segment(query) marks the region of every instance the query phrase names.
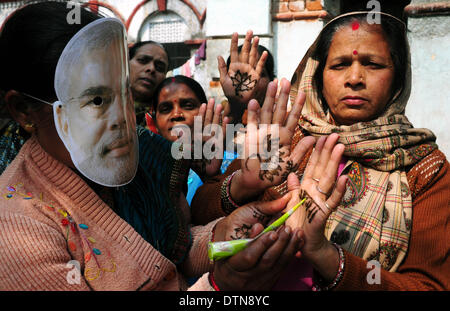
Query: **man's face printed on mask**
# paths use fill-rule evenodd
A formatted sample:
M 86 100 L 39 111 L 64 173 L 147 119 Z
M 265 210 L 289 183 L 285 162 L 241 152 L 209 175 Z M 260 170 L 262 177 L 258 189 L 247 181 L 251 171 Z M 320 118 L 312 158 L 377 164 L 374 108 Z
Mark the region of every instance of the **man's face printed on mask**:
M 59 101 L 54 104 L 55 122 L 58 132 L 69 152 L 76 168 L 88 178 L 99 184 L 107 186 L 119 186 L 130 182 L 134 177 L 137 169 L 138 159 L 138 147 L 134 109 L 129 86 L 126 39 L 124 27 L 118 20 L 107 18 L 91 23 L 80 31 L 69 43 L 65 49 L 59 61 L 55 77 L 55 87 Z

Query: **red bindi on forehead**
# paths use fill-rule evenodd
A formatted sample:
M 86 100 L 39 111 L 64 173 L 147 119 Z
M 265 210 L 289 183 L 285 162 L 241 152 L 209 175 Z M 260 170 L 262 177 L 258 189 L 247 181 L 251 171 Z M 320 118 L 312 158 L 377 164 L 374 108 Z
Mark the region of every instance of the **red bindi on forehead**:
M 353 50 L 353 55 L 358 55 L 358 54 L 357 50 Z

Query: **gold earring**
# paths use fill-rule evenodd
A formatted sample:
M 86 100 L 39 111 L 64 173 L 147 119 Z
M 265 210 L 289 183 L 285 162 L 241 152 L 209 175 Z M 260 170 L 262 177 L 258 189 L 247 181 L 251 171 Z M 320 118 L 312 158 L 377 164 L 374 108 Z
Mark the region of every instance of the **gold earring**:
M 32 123 L 26 123 L 25 126 L 25 128 L 30 129 L 34 127 L 35 125 Z

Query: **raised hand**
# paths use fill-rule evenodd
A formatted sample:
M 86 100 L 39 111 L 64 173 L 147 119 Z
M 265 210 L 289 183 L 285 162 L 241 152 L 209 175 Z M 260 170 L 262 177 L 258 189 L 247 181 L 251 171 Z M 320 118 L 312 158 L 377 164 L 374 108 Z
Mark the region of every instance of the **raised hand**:
M 279 184 L 286 180 L 289 173 L 296 171 L 303 156 L 316 140 L 312 137 L 304 137 L 291 152 L 291 143 L 305 99 L 304 93 L 299 93 L 288 116 L 286 117 L 290 85 L 289 81 L 282 79 L 281 84 L 281 89 L 277 104 L 274 109 L 277 86 L 276 82 L 269 83 L 262 109 L 255 100 L 250 100 L 248 107 L 248 118 L 247 131 L 245 139 L 245 155 L 241 162 L 241 170 L 237 171 L 231 180 L 230 195 L 237 204 L 242 204 L 262 193 L 265 189 Z M 254 150 L 270 150 L 271 157 L 259 153 L 255 154 Z M 260 126 L 261 124 L 274 126 L 278 128 L 278 138 L 273 133 L 273 127 L 265 126 Z M 277 142 L 279 148 L 276 148 Z
M 336 250 L 326 238 L 324 234 L 325 227 L 327 220 L 333 211 L 337 209 L 345 193 L 347 177 L 343 175 L 337 179 L 338 166 L 344 151 L 344 145 L 337 143 L 339 136 L 338 134 L 331 134 L 330 136 L 319 138 L 304 173 L 301 185 L 297 177 L 292 174 L 288 179 L 288 189 L 292 194 L 292 200 L 288 203 L 287 208 L 297 203 L 300 199 L 307 198 L 303 209 L 298 213 L 293 214 L 286 223 L 294 228 L 302 228 L 301 234 L 304 244 L 301 249 L 302 256 L 310 261 L 317 270 L 325 277 L 329 276 L 333 277 L 337 268 L 338 259 Z
M 224 142 L 226 135 L 226 126 L 230 119 L 222 114 L 223 107 L 220 103 L 215 107 L 215 102 L 213 98 L 208 100 L 208 104 L 202 104 L 199 109 L 198 117 L 201 117 L 202 123 L 202 133 L 201 137 L 195 137 L 195 132 L 193 136 L 193 150 L 195 153 L 195 147 L 196 141 L 201 141 L 201 154 L 193 154 L 192 168 L 202 179 L 219 174 L 223 158 L 223 150 Z M 210 151 L 208 155 L 205 154 L 205 149 Z M 204 135 L 206 130 L 210 129 L 208 134 Z M 221 146 L 222 148 L 215 149 L 216 146 Z M 205 148 L 205 144 L 209 144 Z M 201 159 L 197 159 L 200 155 Z M 213 137 L 218 139 L 213 139 Z
M 230 48 L 230 64 L 228 69 L 224 60 L 220 55 L 218 58 L 218 67 L 220 75 L 220 82 L 225 95 L 230 103 L 231 113 L 235 122 L 239 121 L 251 98 L 255 98 L 257 88 L 256 86 L 261 77 L 268 54 L 265 51 L 258 60 L 258 51 L 259 37 L 253 37 L 253 33 L 250 29 L 247 33 L 240 54 L 238 51 L 238 34 L 233 32 Z

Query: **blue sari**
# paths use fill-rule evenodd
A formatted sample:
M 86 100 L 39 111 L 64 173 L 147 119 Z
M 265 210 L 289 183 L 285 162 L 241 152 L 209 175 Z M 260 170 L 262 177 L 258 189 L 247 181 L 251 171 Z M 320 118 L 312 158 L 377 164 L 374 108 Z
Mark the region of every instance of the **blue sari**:
M 178 200 L 183 188 L 186 183 L 189 165 L 185 160 L 175 160 L 171 155 L 171 142 L 139 126 L 138 130 L 139 142 L 139 167 L 136 175 L 132 182 L 124 186 L 116 188 L 114 192 L 114 211 L 132 226 L 141 236 L 166 257 L 176 264 L 182 263 L 192 244 L 192 239 L 189 228 L 183 213 L 178 205 Z
M 0 176 L 6 168 L 14 159 L 27 139 L 20 128 L 19 124 L 14 121 L 9 121 L 0 131 Z

